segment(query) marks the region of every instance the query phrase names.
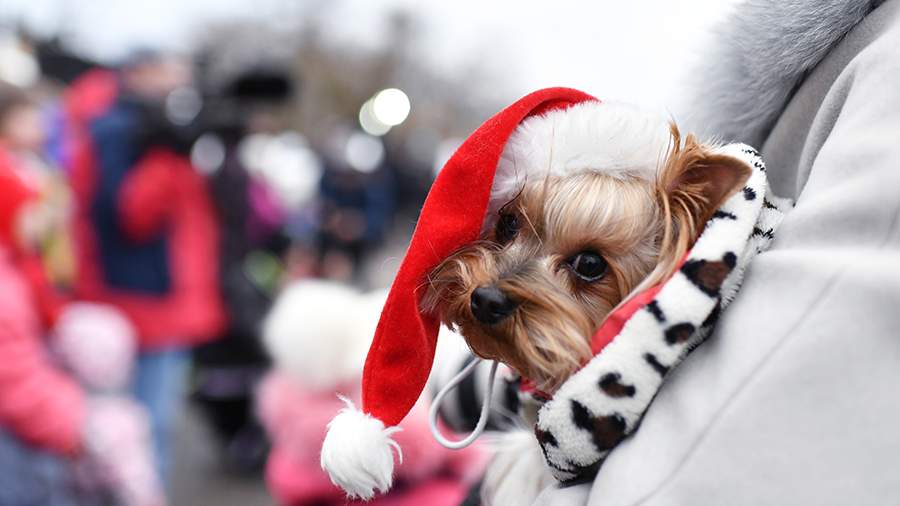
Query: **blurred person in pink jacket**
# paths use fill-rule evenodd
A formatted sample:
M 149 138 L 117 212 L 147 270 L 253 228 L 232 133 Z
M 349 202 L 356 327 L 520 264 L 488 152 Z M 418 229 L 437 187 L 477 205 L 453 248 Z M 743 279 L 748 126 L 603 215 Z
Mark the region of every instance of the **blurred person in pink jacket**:
M 21 118 L 36 106 L 14 90 L 0 90 L 0 177 L 0 504 L 31 504 L 62 505 L 95 504 L 102 500 L 113 500 L 126 505 L 144 506 L 161 505 L 164 501 L 152 465 L 152 453 L 140 453 L 150 449 L 146 417 L 132 400 L 86 391 L 77 379 L 100 379 L 86 375 L 89 368 L 79 367 L 92 362 L 111 367 L 113 377 L 127 375 L 127 355 L 117 354 L 106 355 L 98 349 L 95 358 L 84 353 L 83 343 L 98 342 L 93 335 L 77 336 L 75 332 L 64 332 L 68 337 L 56 340 L 63 349 L 60 355 L 75 374 L 69 374 L 50 352 L 53 340 L 47 338 L 49 325 L 59 314 L 48 314 L 46 297 L 52 290 L 36 257 L 35 245 L 45 234 L 52 218 L 42 197 L 39 177 L 18 162 L 19 139 L 34 125 L 9 121 L 10 117 Z M 85 320 L 72 311 L 61 310 L 69 324 Z M 123 341 L 120 332 L 105 341 L 116 346 Z M 111 385 L 100 381 L 85 382 L 93 388 Z
M 0 425 L 4 430 L 13 432 L 22 440 L 63 455 L 74 455 L 80 448 L 81 429 L 85 416 L 85 395 L 75 381 L 53 366 L 46 354 L 41 320 L 28 281 L 19 268 L 19 232 L 25 226 L 19 218 L 24 208 L 37 197 L 37 193 L 12 169 L 8 154 L 0 146 L 0 324 L 0 420 Z
M 276 302 L 264 325 L 264 341 L 276 365 L 260 385 L 258 412 L 271 438 L 273 447 L 268 460 L 266 479 L 270 491 L 280 505 L 345 505 L 348 501 L 343 491 L 333 484 L 321 468 L 319 455 L 327 424 L 344 402 L 338 393 L 358 404 L 360 396 L 360 378 L 370 336 L 386 294 L 381 292 L 363 295 L 352 289 L 336 283 L 319 281 L 301 281 L 288 287 Z M 451 451 L 442 447 L 432 438 L 428 421 L 428 402 L 424 397 L 400 425 L 404 429 L 393 436 L 404 449 L 402 460 L 397 469 L 396 482 L 390 493 L 376 498 L 366 504 L 381 506 L 455 506 L 461 504 L 484 468 L 486 454 L 481 447 L 471 447 L 462 451 Z

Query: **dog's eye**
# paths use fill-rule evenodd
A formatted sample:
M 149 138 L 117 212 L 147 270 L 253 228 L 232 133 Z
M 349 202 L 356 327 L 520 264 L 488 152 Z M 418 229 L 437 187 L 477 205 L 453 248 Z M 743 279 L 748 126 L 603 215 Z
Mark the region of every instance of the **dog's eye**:
M 608 269 L 608 264 L 604 258 L 595 252 L 588 251 L 579 253 L 568 259 L 568 263 L 574 273 L 583 280 L 589 282 L 597 281 L 605 275 Z
M 505 244 L 514 238 L 517 234 L 519 230 L 519 220 L 516 214 L 508 213 L 504 213 L 499 216 L 495 231 L 495 237 L 497 242 L 501 244 Z

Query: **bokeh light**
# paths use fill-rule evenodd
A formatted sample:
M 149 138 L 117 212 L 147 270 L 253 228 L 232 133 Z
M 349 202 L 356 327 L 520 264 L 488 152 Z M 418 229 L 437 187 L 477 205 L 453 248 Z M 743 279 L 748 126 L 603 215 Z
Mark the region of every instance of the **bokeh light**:
M 395 88 L 390 88 L 378 92 L 373 99 L 372 104 L 372 108 L 375 118 L 386 125 L 392 126 L 396 126 L 404 122 L 410 113 L 411 106 L 409 98 L 402 90 Z
M 380 139 L 362 132 L 355 132 L 348 138 L 345 148 L 345 157 L 348 164 L 354 169 L 363 173 L 369 173 L 375 171 L 384 159 L 384 148 Z
M 373 107 L 373 99 L 366 101 L 360 109 L 359 118 L 360 127 L 367 133 L 374 136 L 381 136 L 386 134 L 391 128 L 391 126 L 383 122 L 374 114 Z

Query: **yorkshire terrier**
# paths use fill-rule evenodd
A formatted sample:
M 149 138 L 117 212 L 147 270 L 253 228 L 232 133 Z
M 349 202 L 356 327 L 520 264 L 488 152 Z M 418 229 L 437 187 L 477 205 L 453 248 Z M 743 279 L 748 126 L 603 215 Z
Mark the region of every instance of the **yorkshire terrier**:
M 541 177 L 519 178 L 503 192 L 495 192 L 482 236 L 449 256 L 429 274 L 421 310 L 437 315 L 445 325 L 458 330 L 478 357 L 503 362 L 549 395 L 591 358 L 590 338 L 607 316 L 632 295 L 665 280 L 682 260 L 720 204 L 744 186 L 752 171 L 747 165 L 731 157 L 717 154 L 713 145 L 700 142 L 693 134 L 682 135 L 674 123 L 666 120 L 654 126 L 656 133 L 642 146 L 639 134 L 630 138 L 621 152 L 626 160 L 636 157 L 650 160 L 648 177 L 636 176 L 627 166 L 619 170 L 584 170 L 562 175 L 548 168 Z M 644 130 L 645 117 L 629 118 L 633 111 L 625 107 L 619 129 L 609 134 L 622 139 L 631 135 L 630 129 Z M 528 122 L 521 124 L 507 145 L 516 145 L 517 136 L 528 136 Z M 541 160 L 511 160 L 513 170 L 522 163 L 548 163 Z M 545 154 L 532 151 L 534 156 L 554 156 L 552 145 Z

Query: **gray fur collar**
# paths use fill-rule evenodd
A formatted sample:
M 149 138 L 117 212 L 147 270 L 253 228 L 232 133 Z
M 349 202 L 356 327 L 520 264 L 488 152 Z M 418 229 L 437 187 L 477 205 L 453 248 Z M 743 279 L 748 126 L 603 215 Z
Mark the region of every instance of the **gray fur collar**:
M 860 21 L 883 0 L 744 0 L 737 5 L 715 32 L 702 61 L 689 76 L 689 89 L 683 124 L 693 131 L 728 142 L 737 141 L 760 146 L 803 77 Z

